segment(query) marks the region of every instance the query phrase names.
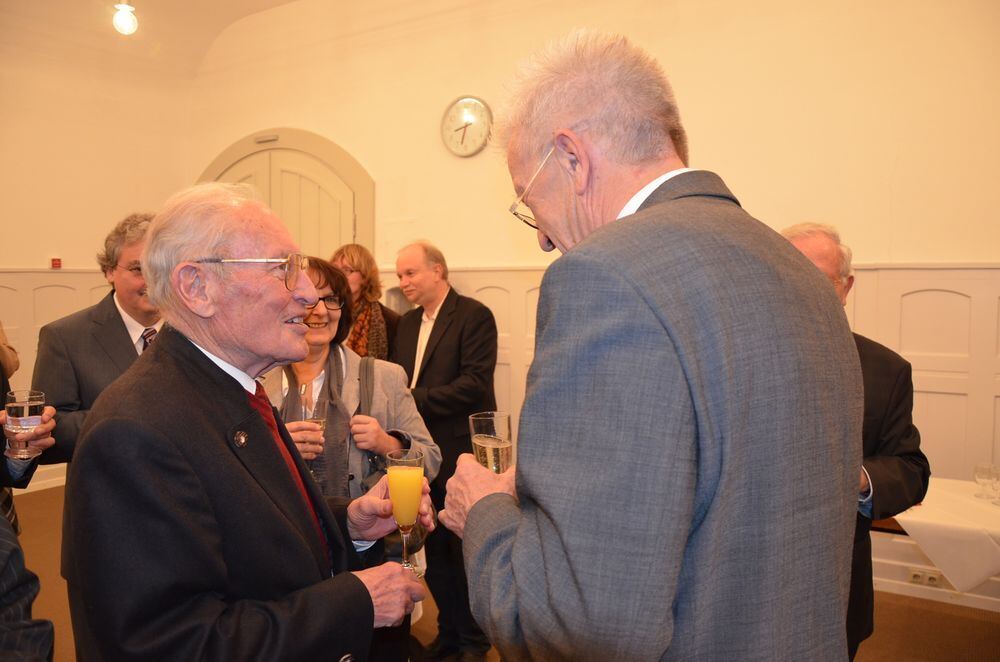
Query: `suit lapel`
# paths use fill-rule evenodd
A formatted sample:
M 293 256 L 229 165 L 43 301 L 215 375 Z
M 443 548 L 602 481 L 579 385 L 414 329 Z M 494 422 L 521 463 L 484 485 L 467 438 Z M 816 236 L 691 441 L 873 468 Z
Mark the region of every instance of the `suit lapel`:
M 138 357 L 137 353 L 119 312 L 113 300 L 113 292 L 107 295 L 94 310 L 91 317 L 92 327 L 91 333 L 95 341 L 105 352 L 120 373 L 125 372 Z
M 451 288 L 445 298 L 441 305 L 437 315 L 422 358 L 418 380 L 418 383 L 422 381 L 425 373 L 425 369 L 435 349 L 452 321 L 457 303 L 457 294 L 453 288 Z
M 397 338 L 398 354 L 395 358 L 407 373 L 407 385 L 411 382 L 415 367 L 416 348 L 423 311 L 422 307 L 407 313 L 401 318 L 397 331 Z

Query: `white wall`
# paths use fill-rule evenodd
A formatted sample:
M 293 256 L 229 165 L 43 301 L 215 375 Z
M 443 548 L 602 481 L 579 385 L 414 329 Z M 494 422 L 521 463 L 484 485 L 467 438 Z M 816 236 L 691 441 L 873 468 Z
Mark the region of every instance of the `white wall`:
M 242 19 L 223 32 L 209 50 L 194 82 L 189 169 L 190 178 L 228 144 L 261 127 L 289 126 L 316 131 L 346 148 L 370 171 L 377 185 L 377 259 L 389 266 L 399 245 L 419 235 L 434 239 L 458 266 L 547 265 L 531 234 L 505 212 L 512 194 L 502 158 L 493 150 L 467 161 L 448 155 L 438 139 L 438 122 L 447 103 L 460 94 L 476 94 L 501 107 L 517 62 L 575 25 L 622 31 L 656 55 L 672 77 L 691 138 L 693 165 L 719 171 L 750 211 L 776 228 L 810 218 L 838 224 L 861 262 L 988 262 L 1000 259 L 1000 225 L 993 216 L 1000 200 L 995 154 L 1000 153 L 1000 128 L 994 116 L 1000 101 L 1000 61 L 993 51 L 1000 35 L 1000 4 L 992 0 L 851 2 L 770 0 L 746 4 L 733 0 L 492 2 L 375 0 L 363 4 L 303 0 Z

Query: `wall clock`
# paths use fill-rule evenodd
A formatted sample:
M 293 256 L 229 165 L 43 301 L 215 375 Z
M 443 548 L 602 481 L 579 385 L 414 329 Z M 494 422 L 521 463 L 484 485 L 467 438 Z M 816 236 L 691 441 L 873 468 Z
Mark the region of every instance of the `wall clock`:
M 457 99 L 448 106 L 441 121 L 441 137 L 444 144 L 453 154 L 462 157 L 470 157 L 482 151 L 489 139 L 492 123 L 491 110 L 486 102 L 476 97 L 464 96 Z

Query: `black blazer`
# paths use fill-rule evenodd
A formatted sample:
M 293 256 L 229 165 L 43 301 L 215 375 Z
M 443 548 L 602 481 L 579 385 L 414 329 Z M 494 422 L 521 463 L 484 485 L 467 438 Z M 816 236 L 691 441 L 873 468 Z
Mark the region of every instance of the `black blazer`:
M 67 479 L 61 571 L 67 582 L 78 660 L 336 660 L 349 653 L 357 660 L 366 660 L 375 614 L 365 585 L 348 571 L 362 566 L 348 538 L 344 511 L 334 514 L 323 499 L 279 419 L 279 427 L 323 524 L 330 554 L 324 553 L 318 530 L 263 419 L 251 408 L 245 390 L 178 332 L 165 326 L 156 341 L 128 372 L 104 391 L 87 418 Z
M 17 537 L 6 518 L 0 517 L 0 660 L 52 660 L 54 637 L 53 625 L 49 620 L 32 619 L 32 604 L 39 591 L 38 577 L 24 567 L 24 556 Z
M 869 474 L 873 487 L 873 519 L 880 519 L 893 516 L 920 502 L 926 494 L 930 473 L 928 459 L 919 449 L 920 435 L 912 421 L 913 389 L 911 365 L 896 353 L 880 344 L 854 333 L 862 370 L 864 386 L 863 465 Z M 870 531 L 872 520 L 858 513 L 854 543 L 851 584 L 847 622 L 848 643 L 852 650 L 872 633 L 874 604 Z
M 32 388 L 44 391 L 48 403 L 56 407 L 55 445 L 41 454 L 40 463 L 45 464 L 69 461 L 85 418 L 102 391 L 130 367 L 138 355 L 115 303 L 111 292 L 97 304 L 45 325 L 40 329 L 37 355 L 32 378 Z
M 443 301 L 425 349 L 417 383 L 412 391 L 418 410 L 442 453 L 442 467 L 432 484 L 432 496 L 437 508 L 443 507 L 444 485 L 454 472 L 458 455 L 472 451 L 468 415 L 478 412 L 495 410 L 494 375 L 497 357 L 497 329 L 493 313 L 479 301 L 459 295 L 452 287 Z M 408 381 L 412 381 L 417 343 L 424 308 L 419 307 L 403 315 L 398 325 L 394 350 L 391 359 L 405 369 Z

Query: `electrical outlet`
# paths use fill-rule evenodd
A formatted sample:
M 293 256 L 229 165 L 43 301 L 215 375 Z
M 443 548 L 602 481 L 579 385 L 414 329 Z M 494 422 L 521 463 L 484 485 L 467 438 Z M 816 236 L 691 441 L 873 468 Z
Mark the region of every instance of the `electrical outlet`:
M 935 570 L 929 570 L 924 572 L 926 585 L 932 587 L 941 587 L 943 581 L 942 572 Z
M 908 568 L 909 578 L 909 583 L 914 584 L 924 585 L 926 582 L 926 574 L 922 570 L 915 568 Z
M 943 584 L 943 575 L 939 570 L 933 569 L 926 569 L 914 567 L 908 568 L 908 581 L 912 584 L 922 585 L 932 587 L 941 587 Z

